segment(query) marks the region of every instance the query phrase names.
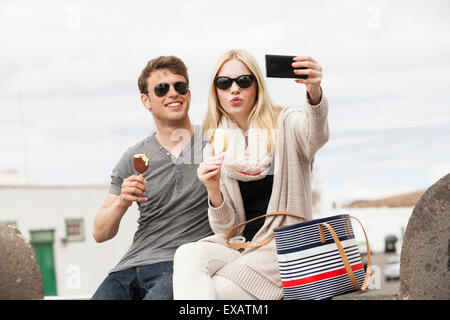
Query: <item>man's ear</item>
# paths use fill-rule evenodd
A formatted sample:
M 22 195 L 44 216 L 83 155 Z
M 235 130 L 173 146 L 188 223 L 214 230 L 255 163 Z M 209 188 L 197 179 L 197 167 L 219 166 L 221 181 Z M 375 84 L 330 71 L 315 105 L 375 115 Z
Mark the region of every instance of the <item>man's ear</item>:
M 188 98 L 189 104 L 190 106 L 191 98 L 191 92 L 189 88 L 187 95 L 188 93 Z
M 147 94 L 142 93 L 140 97 L 141 99 L 141 101 L 144 107 L 151 112 L 151 105 L 150 100 Z

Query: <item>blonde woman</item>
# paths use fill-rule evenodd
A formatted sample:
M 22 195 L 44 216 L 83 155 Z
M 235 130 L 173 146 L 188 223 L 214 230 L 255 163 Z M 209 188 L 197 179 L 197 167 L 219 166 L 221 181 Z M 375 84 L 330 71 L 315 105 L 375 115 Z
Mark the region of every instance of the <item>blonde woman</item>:
M 208 216 L 214 235 L 194 243 L 185 244 L 178 248 L 174 260 L 174 299 L 281 299 L 283 294 L 274 240 L 260 247 L 236 250 L 228 246 L 225 236 L 230 228 L 249 219 L 274 211 L 291 211 L 311 220 L 312 216 L 310 172 L 315 153 L 329 138 L 327 117 L 328 103 L 321 89 L 322 68 L 313 58 L 299 56 L 293 59 L 293 73 L 309 75 L 307 79 L 296 79 L 295 82 L 306 85 L 307 97 L 305 108 L 281 107 L 271 100 L 263 78 L 255 60 L 250 54 L 242 50 L 232 50 L 222 56 L 215 67 L 209 95 L 207 114 L 203 124 L 203 131 L 209 142 L 204 149 L 204 160 L 197 170 L 199 179 L 206 187 L 209 200 Z M 299 222 L 298 218 L 287 216 L 270 216 L 243 227 L 234 234 L 233 241 L 261 241 L 270 237 L 274 228 Z

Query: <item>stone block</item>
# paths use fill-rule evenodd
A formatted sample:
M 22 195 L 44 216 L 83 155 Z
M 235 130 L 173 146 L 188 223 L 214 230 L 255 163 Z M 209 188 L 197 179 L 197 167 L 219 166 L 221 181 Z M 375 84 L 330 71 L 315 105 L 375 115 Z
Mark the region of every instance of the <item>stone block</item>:
M 31 299 L 44 299 L 44 292 L 41 274 L 34 251 L 31 245 L 24 239 L 19 230 L 5 223 L 0 223 L 0 299 L 26 300 Z
M 450 174 L 447 174 L 427 190 L 416 205 L 408 222 L 401 251 L 400 274 L 400 298 L 414 300 L 418 299 L 437 300 L 450 300 L 450 259 L 449 255 L 450 247 Z

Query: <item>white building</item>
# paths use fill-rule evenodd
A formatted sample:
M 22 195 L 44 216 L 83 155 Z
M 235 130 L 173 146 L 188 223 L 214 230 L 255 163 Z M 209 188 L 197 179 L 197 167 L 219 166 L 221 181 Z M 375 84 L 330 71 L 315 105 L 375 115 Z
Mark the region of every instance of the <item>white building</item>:
M 138 210 L 136 204 L 132 205 L 122 219 L 119 231 L 115 238 L 103 243 L 96 243 L 92 236 L 94 218 L 105 198 L 107 193 L 107 186 L 36 186 L 24 184 L 20 185 L 0 185 L 0 222 L 8 222 L 16 226 L 21 232 L 23 236 L 33 244 L 40 266 L 44 282 L 45 296 L 55 296 L 70 298 L 90 298 L 106 276 L 108 271 L 114 267 L 130 246 L 137 227 Z

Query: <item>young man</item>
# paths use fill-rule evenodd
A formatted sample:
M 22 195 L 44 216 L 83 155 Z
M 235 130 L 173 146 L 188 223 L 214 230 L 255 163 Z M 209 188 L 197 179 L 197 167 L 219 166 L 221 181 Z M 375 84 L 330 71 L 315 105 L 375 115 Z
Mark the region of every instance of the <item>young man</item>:
M 186 66 L 179 58 L 172 56 L 161 56 L 150 61 L 141 73 L 138 82 L 142 103 L 152 114 L 156 127 L 156 132 L 127 150 L 113 170 L 109 193 L 95 218 L 93 236 L 97 242 L 107 241 L 117 234 L 121 219 L 133 202 L 137 203 L 140 213 L 138 229 L 135 233 L 132 246 L 117 265 L 112 269 L 91 299 L 173 299 L 172 287 L 173 259 L 176 248 L 182 244 L 195 241 L 212 234 L 207 217 L 208 206 L 206 189 L 197 178 L 197 169 L 202 157 L 203 146 L 201 128 L 191 124 L 188 114 L 191 96 Z M 144 154 L 149 158 L 148 169 L 141 175 L 133 168 L 133 159 L 135 154 Z

